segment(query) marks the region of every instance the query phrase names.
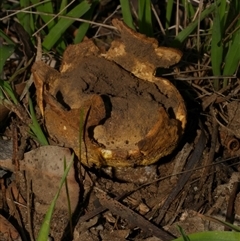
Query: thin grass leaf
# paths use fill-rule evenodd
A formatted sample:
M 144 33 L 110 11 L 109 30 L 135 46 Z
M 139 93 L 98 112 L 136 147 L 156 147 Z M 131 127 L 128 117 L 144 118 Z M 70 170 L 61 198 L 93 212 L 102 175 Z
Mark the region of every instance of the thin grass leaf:
M 225 34 L 226 36 L 230 30 L 230 29 L 227 28 L 230 26 L 232 26 L 232 23 L 237 21 L 235 20 L 238 19 L 239 19 L 240 9 L 240 1 L 234 0 L 233 0 L 229 3 L 228 1 L 227 4 L 226 9 L 226 13 L 225 20 L 226 18 L 224 25 L 225 23 L 225 30 L 224 28 Z
M 31 36 L 34 30 L 34 21 L 33 17 L 31 13 L 21 13 L 21 12 L 17 14 L 18 19 L 21 24 L 27 33 Z M 21 8 L 29 7 L 31 4 L 30 0 L 20 0 L 20 4 Z
M 13 54 L 15 47 L 14 45 L 3 45 L 1 46 L 0 47 L 0 75 L 2 74 L 3 68 L 5 64 L 5 63 L 9 57 Z
M 57 43 L 56 50 L 56 52 L 60 54 L 61 55 L 63 55 L 64 50 L 65 50 L 67 45 L 66 44 L 63 38 L 61 41 Z
M 195 30 L 198 24 L 198 19 L 197 19 L 190 24 L 176 36 L 174 40 L 171 45 L 173 47 L 180 48 L 182 43 L 183 43 L 185 39 L 187 39 L 190 34 Z M 209 7 L 203 11 L 202 12 L 200 18 L 200 20 L 203 20 L 205 18 L 216 9 L 216 6 L 217 5 L 220 4 L 221 0 L 217 0 L 216 5 L 214 4 L 211 4 L 210 7 Z
M 194 10 L 193 4 L 189 3 L 189 1 L 187 0 L 182 0 L 182 4 L 184 8 L 183 15 L 184 13 L 184 24 L 183 26 L 185 29 L 188 24 L 194 17 L 196 13 L 195 8 Z
M 220 5 L 218 9 L 219 11 L 219 15 L 221 23 L 220 22 L 221 26 L 221 27 L 223 31 L 223 27 L 225 26 L 225 24 L 227 17 L 227 10 L 229 5 L 228 5 L 226 0 L 222 0 Z
M 32 14 L 29 14 L 30 23 L 29 24 L 31 30 L 31 34 L 34 32 L 35 28 L 36 19 L 36 15 Z M 35 39 L 32 39 L 33 43 Z
M 233 21 L 237 20 L 233 29 L 236 29 L 236 32 L 233 33 L 232 38 L 229 43 L 228 50 L 224 60 L 225 63 L 223 71 L 223 75 L 230 75 L 234 74 L 237 70 L 238 66 L 240 62 L 240 27 L 239 29 L 240 23 L 240 18 L 239 20 L 240 12 L 240 3 L 239 1 L 235 1 L 234 7 L 234 13 L 236 14 L 232 14 L 232 11 L 229 10 L 229 14 L 233 20 L 231 21 Z M 224 79 L 223 86 L 225 86 L 228 84 L 226 79 Z
M 218 231 L 210 231 L 206 232 L 196 233 L 188 235 L 189 239 L 192 241 L 239 241 L 240 239 L 240 233 L 238 232 L 219 231 Z M 175 239 L 172 241 L 185 241 L 183 237 Z
M 225 60 L 225 64 L 223 72 L 224 77 L 225 76 L 234 74 L 237 69 L 238 66 L 240 61 L 240 29 L 238 29 L 234 36 L 227 52 Z M 239 23 L 237 24 L 240 24 L 240 20 Z
M 0 88 L 0 104 L 3 105 L 4 104 L 5 96 L 3 92 L 2 88 Z
M 186 235 L 182 227 L 178 225 L 177 224 L 178 230 L 181 234 L 183 238 L 184 241 L 190 241 L 189 237 Z
M 31 29 L 31 25 L 30 20 L 31 22 L 30 14 L 28 13 L 21 13 L 21 12 L 17 14 L 18 19 L 21 24 L 28 34 L 31 35 L 32 33 Z M 28 7 L 30 4 L 30 0 L 20 0 L 19 3 L 20 3 L 20 7 L 23 8 Z
M 54 13 L 52 1 L 50 0 L 49 1 L 45 0 L 42 4 L 38 5 L 35 7 L 38 12 L 50 13 L 52 14 Z M 50 20 L 54 17 L 46 15 L 41 15 L 40 13 L 40 16 L 44 22 L 44 23 L 48 23 L 48 29 L 50 29 L 56 24 L 55 20 Z M 35 4 L 39 3 L 41 1 L 39 0 L 31 0 L 32 3 Z
M 60 19 L 56 25 L 51 29 L 49 33 L 45 38 L 42 44 L 42 45 L 45 49 L 49 51 L 55 44 L 56 42 L 60 40 L 61 37 L 66 30 L 74 21 L 75 20 L 67 19 Z M 75 18 L 79 18 L 81 17 L 90 9 L 91 5 L 88 1 L 84 1 L 79 4 L 67 14 L 66 15 L 66 16 Z
M 68 210 L 69 218 L 69 222 L 70 232 L 72 235 L 73 231 L 72 218 L 72 214 L 71 216 L 72 212 L 70 198 L 68 184 L 67 180 L 65 180 L 65 185 L 67 200 Z M 64 158 L 64 171 L 65 171 L 67 167 L 66 165 L 66 161 Z
M 126 25 L 134 30 L 135 30 L 135 28 L 133 24 L 133 22 L 131 10 L 129 0 L 120 0 L 121 7 L 122 11 L 123 19 Z
M 223 29 L 221 23 L 220 15 L 219 12 L 219 8 L 216 4 L 216 1 L 215 4 L 216 5 L 215 12 L 215 16 L 213 20 L 212 32 L 211 51 L 211 61 L 213 74 L 216 76 L 220 76 L 221 74 L 221 68 L 223 60 L 223 50 L 222 35 Z M 219 89 L 219 81 L 220 80 L 216 79 L 214 81 L 214 89 L 217 90 Z
M 173 11 L 172 12 L 174 0 L 169 0 L 167 1 L 166 12 L 166 26 L 165 24 L 166 29 L 168 29 L 170 25 Z M 185 5 L 189 5 L 188 3 Z
M 62 188 L 63 184 L 64 184 L 67 177 L 69 171 L 72 165 L 73 165 L 74 155 L 72 155 L 72 159 L 70 163 L 65 170 L 62 178 L 61 179 L 60 185 L 56 195 L 55 196 L 46 214 L 40 229 L 37 239 L 37 241 L 48 241 L 48 237 L 50 229 L 50 224 L 51 220 L 57 200 L 60 194 L 60 192 Z M 66 160 L 64 156 L 64 160 L 66 163 Z
M 192 4 L 188 4 L 190 3 L 186 0 L 187 4 L 185 5 L 187 5 L 188 13 L 188 18 L 191 19 L 193 18 L 196 12 Z
M 7 43 L 10 45 L 15 45 L 14 41 L 0 29 L 0 37 L 2 37 L 6 42 Z
M 76 43 L 80 43 L 84 38 L 85 37 L 88 30 L 90 26 L 90 24 L 88 23 L 81 23 L 80 27 L 78 28 L 77 35 L 75 37 L 74 41 L 75 45 Z M 94 1 L 96 2 L 93 2 L 91 7 L 89 11 L 82 17 L 87 20 L 91 20 L 92 18 L 92 16 L 98 1 Z
M 214 217 L 202 215 L 203 214 L 198 214 L 199 217 L 205 220 L 214 222 L 218 224 L 222 224 L 221 225 L 229 228 L 237 232 L 240 232 L 240 227 L 239 227 L 236 225 L 234 225 L 228 222 L 223 221 Z
M 90 26 L 90 24 L 88 23 L 82 23 L 79 28 L 78 27 L 77 33 L 74 39 L 74 44 L 80 43 L 84 38 L 85 37 L 88 30 Z M 92 15 L 88 14 L 86 14 L 85 16 L 84 14 L 84 19 L 89 20 L 90 20 Z
M 29 98 L 29 108 L 32 122 L 33 123 L 29 125 L 29 126 L 31 130 L 35 136 L 38 142 L 42 145 L 47 145 L 49 144 L 39 124 L 36 117 L 34 110 L 32 101 L 30 97 Z
M 68 0 L 62 0 L 60 6 L 59 13 L 60 11 L 62 15 L 65 15 L 67 13 L 67 9 L 63 10 L 67 5 L 68 4 Z
M 149 0 L 141 0 L 143 1 L 138 1 L 138 7 L 139 25 L 139 32 L 144 34 L 150 37 L 153 36 L 152 18 L 151 11 L 151 1 Z
M 11 83 L 15 80 L 17 76 L 21 74 L 25 71 L 26 71 L 26 70 L 30 65 L 35 57 L 35 56 L 33 57 L 27 62 L 25 66 L 15 71 L 11 77 L 9 78 L 8 82 Z
M 16 98 L 13 90 L 9 82 L 7 81 L 1 80 L 0 78 L 0 86 L 4 92 L 8 95 L 15 105 L 19 104 L 18 103 L 18 102 L 17 98 Z M 6 98 L 6 97 L 7 96 L 3 97 Z

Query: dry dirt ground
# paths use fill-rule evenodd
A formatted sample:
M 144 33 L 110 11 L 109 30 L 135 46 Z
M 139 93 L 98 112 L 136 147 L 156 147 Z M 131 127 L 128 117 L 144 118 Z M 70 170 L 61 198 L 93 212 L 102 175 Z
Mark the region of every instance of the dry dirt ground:
M 32 70 L 35 85 L 30 88 L 38 117 L 51 145 L 40 147 L 38 143 L 30 137 L 27 128 L 29 118 L 23 106 L 28 104 L 27 96 L 23 100 L 23 104 L 8 112 L 4 108 L 0 110 L 1 124 L 0 155 L 0 240 L 35 240 L 48 208 L 56 193 L 64 170 L 63 159 L 68 165 L 72 159 L 72 153 L 75 152 L 74 161 L 67 178 L 68 190 L 71 207 L 70 212 L 65 186 L 61 191 L 50 226 L 50 240 L 90 240 L 143 240 L 150 241 L 161 240 L 168 241 L 180 236 L 176 225 L 181 226 L 187 234 L 210 230 L 224 230 L 224 227 L 211 221 L 209 216 L 240 225 L 240 105 L 239 101 L 240 79 L 234 79 L 228 87 L 214 92 L 210 80 L 203 81 L 199 78 L 191 80 L 177 80 L 177 73 L 182 79 L 181 71 L 197 72 L 197 67 L 194 63 L 183 66 L 187 60 L 183 52 L 182 63 L 169 70 L 175 71 L 176 79 L 170 81 L 152 76 L 152 68 L 158 67 L 152 58 L 147 60 L 132 48 L 119 59 L 111 59 L 112 55 L 104 50 L 101 44 L 88 42 L 86 49 L 81 46 L 81 53 L 76 57 L 77 49 L 69 49 L 62 61 L 61 67 L 51 68 L 42 63 L 34 63 Z M 80 109 L 84 109 L 81 146 L 79 144 Z M 179 50 L 163 49 L 164 56 L 171 55 L 182 55 Z M 112 45 L 112 51 L 122 49 L 118 34 L 116 43 Z M 161 68 L 176 64 L 179 60 L 169 62 L 161 61 Z M 138 73 L 139 66 L 147 66 L 143 75 Z M 21 80 L 30 75 L 30 69 L 26 69 Z M 155 45 L 152 39 L 147 49 Z M 134 62 L 139 63 L 138 68 L 134 68 Z M 132 50 L 136 57 L 132 58 Z

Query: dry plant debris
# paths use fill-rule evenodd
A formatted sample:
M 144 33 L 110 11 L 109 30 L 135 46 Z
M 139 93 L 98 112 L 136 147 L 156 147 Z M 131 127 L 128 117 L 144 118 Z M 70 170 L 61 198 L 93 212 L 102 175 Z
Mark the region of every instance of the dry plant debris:
M 18 241 L 22 241 L 22 240 L 18 232 L 12 224 L 5 218 L 1 215 L 0 216 L 0 221 L 1 225 L 0 226 L 0 240 L 4 240 L 3 241 L 7 240 Z
M 32 70 L 37 91 L 38 101 L 41 111 L 44 116 L 48 133 L 60 143 L 67 147 L 72 147 L 77 155 L 81 154 L 81 161 L 87 166 L 127 166 L 148 165 L 156 162 L 162 157 L 170 154 L 176 147 L 184 131 L 186 123 L 186 111 L 183 99 L 175 87 L 166 79 L 154 77 L 155 67 L 168 67 L 178 62 L 181 57 L 181 52 L 175 49 L 158 47 L 156 40 L 137 33 L 131 30 L 119 20 L 115 19 L 113 23 L 122 35 L 121 39 L 114 41 L 106 54 L 102 54 L 92 40 L 87 40 L 77 45 L 69 46 L 64 53 L 60 73 L 41 62 L 37 62 L 33 65 Z M 84 129 L 82 149 L 79 151 L 80 115 L 82 109 L 84 113 Z
M 68 166 L 71 160 L 71 154 L 70 149 L 56 146 L 43 146 L 38 148 L 24 154 L 24 158 L 20 162 L 20 171 L 25 171 L 27 179 L 32 182 L 32 187 L 35 196 L 41 204 L 39 210 L 36 211 L 44 214 L 55 195 L 58 189 L 60 180 L 64 172 L 64 158 Z M 76 170 L 73 166 L 69 172 L 67 179 L 69 186 L 69 196 L 71 201 L 71 205 L 74 210 L 79 200 L 79 185 L 75 177 L 77 175 Z M 67 199 L 65 191 L 63 189 L 57 203 L 57 209 L 67 210 Z M 15 168 L 16 167 L 12 164 L 12 160 L 10 159 L 0 159 L 0 165 L 14 172 Z

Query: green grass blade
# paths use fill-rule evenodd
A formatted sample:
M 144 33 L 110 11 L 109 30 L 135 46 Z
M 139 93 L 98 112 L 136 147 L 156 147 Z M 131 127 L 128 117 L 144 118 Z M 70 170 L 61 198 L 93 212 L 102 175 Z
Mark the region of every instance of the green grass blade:
M 220 5 L 218 9 L 219 9 L 219 15 L 221 23 L 221 27 L 223 31 L 223 28 L 225 25 L 227 14 L 228 5 L 226 0 L 222 0 Z
M 28 34 L 30 35 L 32 34 L 31 27 L 31 21 L 30 14 L 28 13 L 21 13 L 21 12 L 17 14 L 18 19 L 21 24 Z M 28 7 L 30 4 L 30 0 L 20 0 L 19 3 L 20 3 L 20 7 L 23 8 Z
M 74 39 L 74 43 L 76 44 L 81 42 L 84 38 L 85 37 L 88 30 L 90 26 L 90 24 L 88 23 L 82 23 L 79 27 L 76 35 Z M 88 15 L 88 12 L 85 16 L 84 14 L 84 19 L 88 20 L 92 19 L 91 18 L 90 12 Z
M 198 24 L 198 19 L 197 19 L 190 24 L 176 36 L 174 40 L 171 45 L 173 47 L 179 48 L 184 41 L 196 28 Z M 201 13 L 200 20 L 203 20 L 205 18 L 216 9 L 216 5 L 215 4 L 211 4 L 211 6 L 206 9 Z M 222 0 L 218 0 L 216 4 L 218 5 L 221 1 Z
M 138 1 L 138 8 L 139 26 L 139 32 L 151 37 L 152 36 L 153 36 L 152 20 L 151 11 L 151 1 L 149 0 L 141 0 L 143 1 Z
M 39 5 L 38 5 L 35 7 L 38 12 L 50 13 L 52 14 L 54 13 L 52 1 L 50 0 L 48 1 L 43 1 L 43 3 Z M 48 29 L 51 29 L 55 24 L 55 20 L 52 21 L 50 20 L 54 17 L 45 15 L 40 15 L 40 16 L 45 23 L 48 23 Z M 39 0 L 31 0 L 32 3 L 35 4 L 39 3 L 41 1 Z
M 67 42 L 66 44 L 63 38 L 61 41 L 59 41 L 56 47 L 56 49 L 57 53 L 61 55 L 62 56 L 64 52 L 64 49 L 65 51 L 67 44 L 66 46 Z
M 29 14 L 30 23 L 29 24 L 31 31 L 30 37 L 34 31 L 35 27 L 36 23 L 35 25 L 36 21 L 36 15 L 32 14 Z M 32 39 L 33 42 L 35 39 Z
M 181 234 L 184 241 L 190 241 L 189 237 L 185 234 L 185 232 L 181 226 L 177 225 L 178 226 L 178 230 Z
M 19 104 L 18 103 L 18 102 L 17 98 L 16 98 L 13 90 L 9 82 L 7 81 L 5 81 L 0 79 L 0 86 L 4 92 L 8 95 L 15 105 Z
M 236 225 L 234 225 L 228 222 L 220 220 L 220 219 L 214 217 L 202 215 L 203 214 L 199 214 L 200 218 L 201 216 L 202 218 L 212 222 L 214 222 L 221 225 L 229 228 L 233 230 L 233 231 L 240 232 L 240 227 L 239 227 Z
M 226 55 L 225 62 L 224 70 L 223 71 L 223 75 L 232 75 L 237 69 L 238 64 L 239 66 L 240 58 L 240 29 L 238 29 L 234 36 L 232 41 L 229 47 L 228 51 Z M 239 23 L 240 25 L 240 20 Z
M 88 23 L 81 23 L 80 27 L 78 29 L 77 34 L 74 40 L 75 45 L 76 43 L 80 43 L 86 35 L 87 32 L 90 26 L 90 24 Z M 82 17 L 87 20 L 91 20 L 92 18 L 92 16 L 96 6 L 97 6 L 97 1 L 93 2 L 91 7 L 89 11 Z
M 0 37 L 2 37 L 6 42 L 7 43 L 11 45 L 15 45 L 14 41 L 7 35 L 4 33 L 5 32 L 0 29 Z
M 134 31 L 135 29 L 135 28 L 133 24 L 133 22 L 130 6 L 129 0 L 120 0 L 121 7 L 122 11 L 123 19 L 126 25 L 133 29 Z
M 2 88 L 0 88 L 0 105 L 3 105 L 4 103 L 5 98 Z
M 60 193 L 62 187 L 66 180 L 67 176 L 68 173 L 73 164 L 74 156 L 75 155 L 72 155 L 72 159 L 70 163 L 65 170 L 62 178 L 60 184 L 58 191 L 53 200 L 46 214 L 40 229 L 37 239 L 37 241 L 48 241 L 48 237 L 50 229 L 50 224 L 51 220 L 54 210 L 56 203 Z M 65 158 L 64 156 L 64 160 L 65 162 Z
M 70 232 L 72 235 L 73 231 L 72 218 L 72 211 L 70 197 L 68 183 L 65 179 L 65 187 L 67 199 L 68 210 L 69 218 L 69 224 Z M 65 171 L 67 167 L 66 165 L 66 161 L 64 158 L 64 171 Z
M 49 144 L 39 124 L 36 117 L 34 110 L 32 101 L 30 97 L 29 98 L 29 106 L 32 123 L 32 124 L 29 125 L 29 126 L 31 130 L 36 137 L 37 141 L 42 145 L 47 145 Z
M 188 4 L 190 3 L 186 0 L 186 3 L 188 11 L 188 15 L 189 19 L 192 19 L 194 16 L 196 12 L 192 4 Z
M 223 75 L 232 75 L 236 71 L 240 61 L 240 27 L 239 29 L 240 24 L 240 20 L 239 16 L 240 10 L 240 2 L 238 1 L 236 1 L 235 9 L 236 11 L 236 15 L 231 16 L 234 18 L 236 17 L 234 16 L 238 16 L 238 19 L 233 27 L 233 29 L 237 29 L 235 33 L 232 35 L 232 39 L 230 39 L 230 42 L 228 47 L 228 51 L 225 58 L 225 64 L 223 72 Z M 231 13 L 232 12 L 228 13 L 231 14 Z
M 190 4 L 188 0 L 182 0 L 182 4 L 184 8 L 184 13 L 186 16 L 186 20 L 187 18 L 190 22 L 191 20 L 194 16 L 196 12 L 193 6 L 193 4 Z
M 222 29 L 220 16 L 219 9 L 216 4 L 215 15 L 215 16 L 213 20 L 212 32 L 211 51 L 211 61 L 213 74 L 216 76 L 220 76 L 221 74 L 221 68 L 223 60 L 223 50 L 222 35 L 223 29 Z M 218 90 L 219 88 L 219 81 L 220 80 L 216 79 L 214 81 L 214 86 L 215 90 Z
M 0 47 L 0 75 L 2 74 L 3 68 L 5 64 L 5 63 L 9 57 L 13 54 L 15 47 L 14 45 L 3 45 L 1 46 Z
M 62 0 L 61 3 L 60 7 L 59 12 L 61 12 L 62 15 L 65 15 L 67 13 L 67 9 L 63 10 L 66 6 L 67 6 L 68 2 L 67 0 Z
M 173 11 L 172 12 L 174 0 L 169 0 L 167 1 L 166 12 L 166 26 L 165 24 L 166 29 L 168 29 L 170 25 L 171 20 Z M 188 2 L 187 5 L 189 5 Z
M 67 19 L 60 19 L 56 25 L 51 29 L 49 33 L 45 38 L 42 44 L 42 45 L 45 49 L 49 51 L 55 44 L 56 42 L 60 40 L 61 37 L 66 30 L 74 21 L 75 20 Z M 84 1 L 79 4 L 67 14 L 66 15 L 66 16 L 76 18 L 82 17 L 86 12 L 90 10 L 91 4 L 87 2 L 89 1 Z
M 11 83 L 17 78 L 17 76 L 25 72 L 27 68 L 31 65 L 32 62 L 35 57 L 35 56 L 33 57 L 27 62 L 25 66 L 15 71 L 11 77 L 9 78 L 8 82 Z
M 189 239 L 192 241 L 239 241 L 240 239 L 240 233 L 238 232 L 220 231 L 210 231 L 206 232 L 196 233 L 188 235 Z M 172 241 L 185 241 L 183 237 L 175 239 Z

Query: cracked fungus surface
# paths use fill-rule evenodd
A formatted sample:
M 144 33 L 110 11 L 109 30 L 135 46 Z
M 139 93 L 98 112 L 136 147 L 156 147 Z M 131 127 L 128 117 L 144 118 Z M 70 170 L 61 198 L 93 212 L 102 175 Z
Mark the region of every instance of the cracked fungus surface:
M 84 143 L 81 150 L 83 154 L 82 162 L 89 166 L 95 165 L 100 166 L 124 166 L 147 165 L 155 162 L 163 156 L 170 154 L 177 144 L 184 130 L 186 119 L 184 102 L 175 87 L 167 80 L 153 76 L 153 67 L 156 62 L 156 58 L 151 64 L 149 56 L 146 61 L 141 53 L 138 57 L 135 48 L 133 53 L 127 48 L 130 54 L 126 54 L 124 42 L 118 40 L 113 43 L 107 54 L 102 54 L 92 41 L 88 40 L 76 45 L 69 46 L 64 54 L 62 65 L 59 72 L 42 63 L 35 63 L 33 70 L 37 89 L 38 103 L 45 117 L 45 121 L 49 134 L 59 142 L 79 153 L 79 111 L 84 110 L 84 133 L 83 137 Z M 155 51 L 154 56 L 159 54 L 162 66 L 168 66 L 173 58 L 173 65 L 179 58 L 179 51 L 175 53 L 173 49 L 169 50 L 172 54 L 165 64 L 162 51 L 166 54 L 167 48 L 160 48 L 156 51 L 157 46 L 154 40 L 127 30 L 124 35 L 125 39 L 127 35 L 137 37 L 142 46 L 147 43 L 147 52 L 151 48 Z M 128 56 L 133 60 L 131 66 L 126 65 Z M 113 48 L 115 53 L 119 50 L 116 60 L 113 54 Z M 145 74 L 138 71 L 144 66 Z M 122 30 L 127 29 L 126 25 L 121 25 Z M 134 69 L 134 74 L 129 70 Z M 130 39 L 126 41 L 128 46 Z

